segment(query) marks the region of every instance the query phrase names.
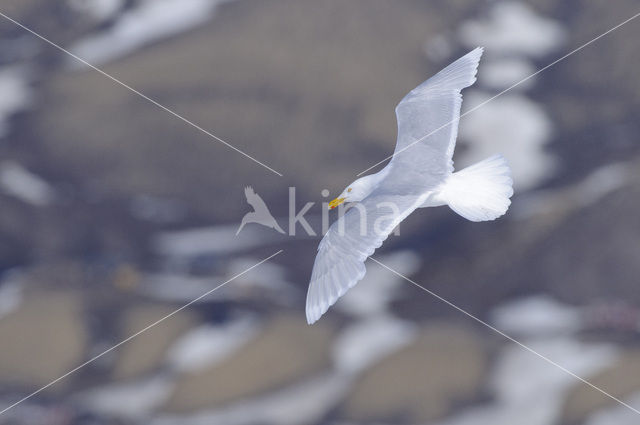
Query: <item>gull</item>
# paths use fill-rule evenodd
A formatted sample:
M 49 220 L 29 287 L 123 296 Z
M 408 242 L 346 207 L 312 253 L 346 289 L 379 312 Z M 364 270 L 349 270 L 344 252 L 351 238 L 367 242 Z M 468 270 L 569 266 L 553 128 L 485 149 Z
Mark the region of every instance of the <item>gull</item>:
M 259 195 L 255 192 L 251 186 L 247 186 L 244 191 L 247 202 L 253 207 L 254 211 L 245 214 L 236 233 L 237 236 L 247 223 L 256 223 L 274 229 L 280 233 L 285 234 L 284 230 L 279 226 L 274 217 L 273 217 L 265 203 Z
M 461 90 L 473 84 L 483 49 L 477 48 L 460 58 L 408 93 L 395 108 L 398 126 L 397 144 L 391 161 L 380 172 L 359 178 L 347 186 L 338 197 L 329 203 L 330 210 L 344 203 L 352 203 L 352 207 L 334 222 L 320 242 L 313 268 L 306 300 L 306 317 L 309 324 L 316 322 L 338 299 L 364 277 L 366 271 L 364 262 L 384 241 L 397 225 L 417 208 L 447 205 L 462 217 L 475 222 L 493 220 L 506 213 L 513 194 L 511 172 L 505 159 L 500 155 L 495 155 L 454 173 L 453 159 L 462 99 Z

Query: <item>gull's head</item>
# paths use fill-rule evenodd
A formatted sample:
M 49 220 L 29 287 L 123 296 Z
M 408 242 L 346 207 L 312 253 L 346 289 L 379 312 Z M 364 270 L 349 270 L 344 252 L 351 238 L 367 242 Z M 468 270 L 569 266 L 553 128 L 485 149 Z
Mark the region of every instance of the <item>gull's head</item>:
M 373 174 L 368 176 L 365 176 L 358 179 L 353 182 L 344 189 L 339 196 L 338 196 L 329 203 L 329 209 L 333 209 L 344 203 L 355 202 L 361 201 L 369 195 L 375 187 L 374 183 L 378 183 L 373 178 Z

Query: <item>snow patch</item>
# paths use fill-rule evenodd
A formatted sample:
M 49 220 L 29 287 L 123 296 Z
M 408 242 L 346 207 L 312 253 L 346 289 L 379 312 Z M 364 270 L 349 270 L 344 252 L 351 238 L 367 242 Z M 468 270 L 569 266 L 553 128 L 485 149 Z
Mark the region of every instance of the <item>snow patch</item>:
M 488 54 L 523 54 L 535 57 L 541 57 L 556 50 L 564 41 L 566 37 L 565 31 L 560 24 L 555 21 L 538 15 L 530 6 L 522 2 L 498 2 L 493 5 L 487 19 L 469 21 L 463 24 L 459 33 L 461 41 L 469 47 L 484 46 Z
M 4 192 L 25 202 L 37 206 L 45 206 L 53 202 L 55 197 L 54 191 L 49 184 L 38 176 L 32 173 L 16 162 L 10 161 L 5 161 L 0 164 L 0 187 Z
M 224 276 L 218 276 L 198 277 L 174 273 L 165 273 L 163 274 L 151 274 L 145 275 L 139 287 L 140 292 L 144 294 L 164 301 L 177 302 L 188 302 L 192 301 L 225 281 Z M 198 300 L 198 302 L 205 302 L 220 299 L 223 288 L 219 290 L 215 291 L 207 296 Z
M 258 259 L 246 257 L 242 257 L 234 260 L 229 260 L 230 264 L 225 263 L 224 268 L 215 275 L 199 276 L 173 272 L 150 274 L 145 275 L 139 287 L 140 293 L 165 301 L 178 302 L 189 302 L 200 297 L 212 289 L 235 276 L 233 284 L 223 286 L 219 289 L 198 300 L 198 302 L 207 302 L 225 300 L 236 301 L 250 299 L 260 299 L 264 302 L 274 302 L 279 305 L 288 305 L 299 300 L 299 289 L 284 279 L 285 268 L 277 264 L 268 262 L 261 264 L 259 272 L 253 270 L 239 276 L 238 275 L 258 263 Z
M 596 203 L 605 196 L 618 190 L 628 184 L 632 184 L 636 174 L 634 170 L 637 165 L 634 161 L 627 163 L 623 162 L 605 165 L 595 170 L 581 181 L 572 185 L 560 188 L 535 191 L 517 200 L 513 206 L 513 217 L 517 219 L 527 219 L 540 214 L 573 210 L 587 207 Z
M 349 326 L 339 334 L 333 346 L 333 356 L 337 369 L 345 373 L 352 374 L 362 371 L 388 355 L 409 344 L 416 339 L 418 330 L 415 324 L 386 315 L 376 317 L 358 322 Z
M 20 277 L 20 273 L 16 271 L 7 271 L 0 285 L 0 319 L 5 316 L 10 314 L 18 309 L 22 302 L 23 298 L 23 283 Z
M 258 333 L 259 326 L 257 321 L 248 317 L 244 317 L 217 326 L 211 325 L 204 325 L 192 330 L 178 340 L 168 351 L 168 360 L 173 369 L 182 372 L 191 372 L 219 362 L 230 356 Z
M 234 281 L 234 285 L 239 291 L 264 290 L 277 292 L 284 298 L 288 298 L 298 291 L 296 286 L 286 280 L 286 275 L 287 269 L 279 264 L 271 262 L 267 262 L 260 265 L 260 273 L 247 273 L 237 277 Z M 235 276 L 248 269 L 260 261 L 258 258 L 243 257 L 231 260 L 227 273 L 231 276 Z
M 334 373 L 328 373 L 316 377 L 308 381 L 290 386 L 267 394 L 263 396 L 241 401 L 220 409 L 205 411 L 187 416 L 165 416 L 151 422 L 151 425 L 207 425 L 214 424 L 237 425 L 252 425 L 258 422 L 264 424 L 295 425 L 302 423 L 316 423 L 332 408 L 341 402 L 349 385 L 349 379 Z
M 168 399 L 174 386 L 168 377 L 157 376 L 131 383 L 106 385 L 84 391 L 74 397 L 79 403 L 95 412 L 120 418 L 133 419 L 142 419 L 149 415 Z
M 25 109 L 31 104 L 32 98 L 32 91 L 29 85 L 28 73 L 23 67 L 7 67 L 0 70 L 0 93 L 3 93 L 0 97 L 0 137 L 5 136 L 9 130 L 9 120 L 15 113 Z
M 575 385 L 581 384 L 573 376 L 517 345 L 511 344 L 505 348 L 498 361 L 491 379 L 491 385 L 496 398 L 492 404 L 468 409 L 453 417 L 437 423 L 439 425 L 553 425 L 558 423 L 567 392 Z M 613 363 L 618 352 L 611 346 L 600 344 L 584 344 L 570 337 L 561 338 L 547 338 L 525 341 L 527 345 L 537 352 L 568 369 L 579 376 L 590 376 Z
M 460 169 L 500 152 L 505 156 L 512 170 L 515 188 L 522 190 L 529 189 L 537 185 L 552 173 L 556 165 L 556 158 L 543 150 L 552 133 L 552 125 L 544 110 L 534 102 L 523 96 L 515 94 L 506 94 L 479 106 L 491 98 L 490 95 L 476 91 L 465 94 L 464 109 L 469 110 L 478 107 L 463 118 L 460 127 L 460 138 L 465 141 L 469 149 L 463 153 L 460 161 L 456 160 L 456 168 Z
M 81 13 L 87 14 L 97 22 L 101 22 L 113 17 L 124 6 L 125 0 L 67 0 L 71 8 Z
M 334 306 L 347 314 L 359 316 L 369 316 L 377 314 L 385 314 L 390 303 L 399 296 L 399 292 L 403 286 L 403 279 L 376 263 L 371 262 L 367 264 L 367 273 L 361 282 L 349 290 Z M 416 272 L 420 266 L 420 259 L 413 251 L 400 251 L 380 257 L 380 261 L 384 264 L 404 275 L 409 276 Z
M 248 227 L 236 235 L 238 225 L 233 224 L 166 232 L 160 234 L 155 240 L 155 246 L 158 253 L 165 256 L 179 258 L 188 258 L 206 255 L 216 255 L 231 254 L 252 249 L 260 246 L 267 245 L 278 239 L 279 234 L 270 229 L 259 226 Z
M 143 0 L 136 6 L 122 14 L 113 26 L 100 33 L 89 36 L 71 46 L 70 51 L 93 65 L 99 65 L 117 59 L 153 42 L 187 30 L 204 23 L 212 17 L 216 7 L 226 0 Z M 70 66 L 84 66 L 74 59 L 70 59 Z
M 610 344 L 583 342 L 576 337 L 574 332 L 581 328 L 581 319 L 577 309 L 562 304 L 545 295 L 538 295 L 526 299 L 508 303 L 492 312 L 497 327 L 501 330 L 519 332 L 524 338 L 519 340 L 532 352 L 515 343 L 507 343 L 499 354 L 489 380 L 489 389 L 493 395 L 491 403 L 466 409 L 462 412 L 436 424 L 441 425 L 553 425 L 558 424 L 569 390 L 578 385 L 583 385 L 573 374 L 587 379 L 613 364 L 619 356 L 619 349 Z
M 520 90 L 530 88 L 535 81 L 535 77 L 526 79 L 536 71 L 529 61 L 519 58 L 503 58 L 501 59 L 490 60 L 482 64 L 482 71 L 478 75 L 479 83 L 487 88 L 497 90 L 504 90 L 518 83 L 512 90 Z
M 638 423 L 638 414 L 627 407 L 619 404 L 613 406 L 597 412 L 587 419 L 584 425 L 609 425 L 613 424 L 618 425 L 634 425 Z M 630 397 L 622 401 L 634 407 L 640 406 L 640 393 L 635 393 Z
M 582 327 L 582 315 L 578 308 L 563 304 L 546 295 L 540 295 L 518 300 L 498 307 L 492 312 L 493 322 L 497 328 L 507 333 L 515 333 L 528 336 L 540 334 L 546 335 L 579 331 Z
M 492 378 L 492 386 L 497 399 L 506 403 L 516 403 L 523 404 L 543 394 L 548 397 L 554 393 L 553 397 L 562 400 L 562 394 L 578 382 L 573 376 L 517 345 L 513 344 L 508 346 L 503 353 Z M 583 377 L 592 375 L 600 370 L 613 364 L 617 356 L 618 351 L 611 345 L 586 343 L 581 342 L 572 337 L 547 338 L 529 339 L 525 341 L 526 345 L 541 355 L 566 368 L 577 375 Z

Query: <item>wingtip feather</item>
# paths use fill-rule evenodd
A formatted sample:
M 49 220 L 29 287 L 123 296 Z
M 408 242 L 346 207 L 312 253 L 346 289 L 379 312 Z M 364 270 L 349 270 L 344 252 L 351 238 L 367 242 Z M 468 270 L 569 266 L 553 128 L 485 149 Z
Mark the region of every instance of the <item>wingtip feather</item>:
M 475 83 L 479 64 L 482 55 L 484 51 L 484 47 L 477 47 L 456 60 L 443 69 L 426 82 L 428 86 L 435 89 L 448 90 L 453 89 L 460 90 Z

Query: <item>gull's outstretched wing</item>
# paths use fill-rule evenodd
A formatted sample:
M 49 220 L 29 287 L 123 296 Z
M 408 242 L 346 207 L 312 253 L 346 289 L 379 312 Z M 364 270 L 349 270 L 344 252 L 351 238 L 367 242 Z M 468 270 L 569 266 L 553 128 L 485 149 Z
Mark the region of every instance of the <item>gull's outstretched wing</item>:
M 319 245 L 313 269 L 306 302 L 306 314 L 309 325 L 318 320 L 336 300 L 365 276 L 364 262 L 383 242 L 398 224 L 425 201 L 426 195 L 401 196 L 385 194 L 384 190 L 376 191 L 364 200 L 351 208 L 329 228 Z
M 440 182 L 440 176 L 445 176 L 453 170 L 452 157 L 456 140 L 462 100 L 461 90 L 473 84 L 483 48 L 477 48 L 451 64 L 421 84 L 406 95 L 396 107 L 398 130 L 397 144 L 390 164 L 392 168 L 401 168 L 405 174 L 405 178 L 410 179 L 423 186 L 431 186 L 434 181 Z

